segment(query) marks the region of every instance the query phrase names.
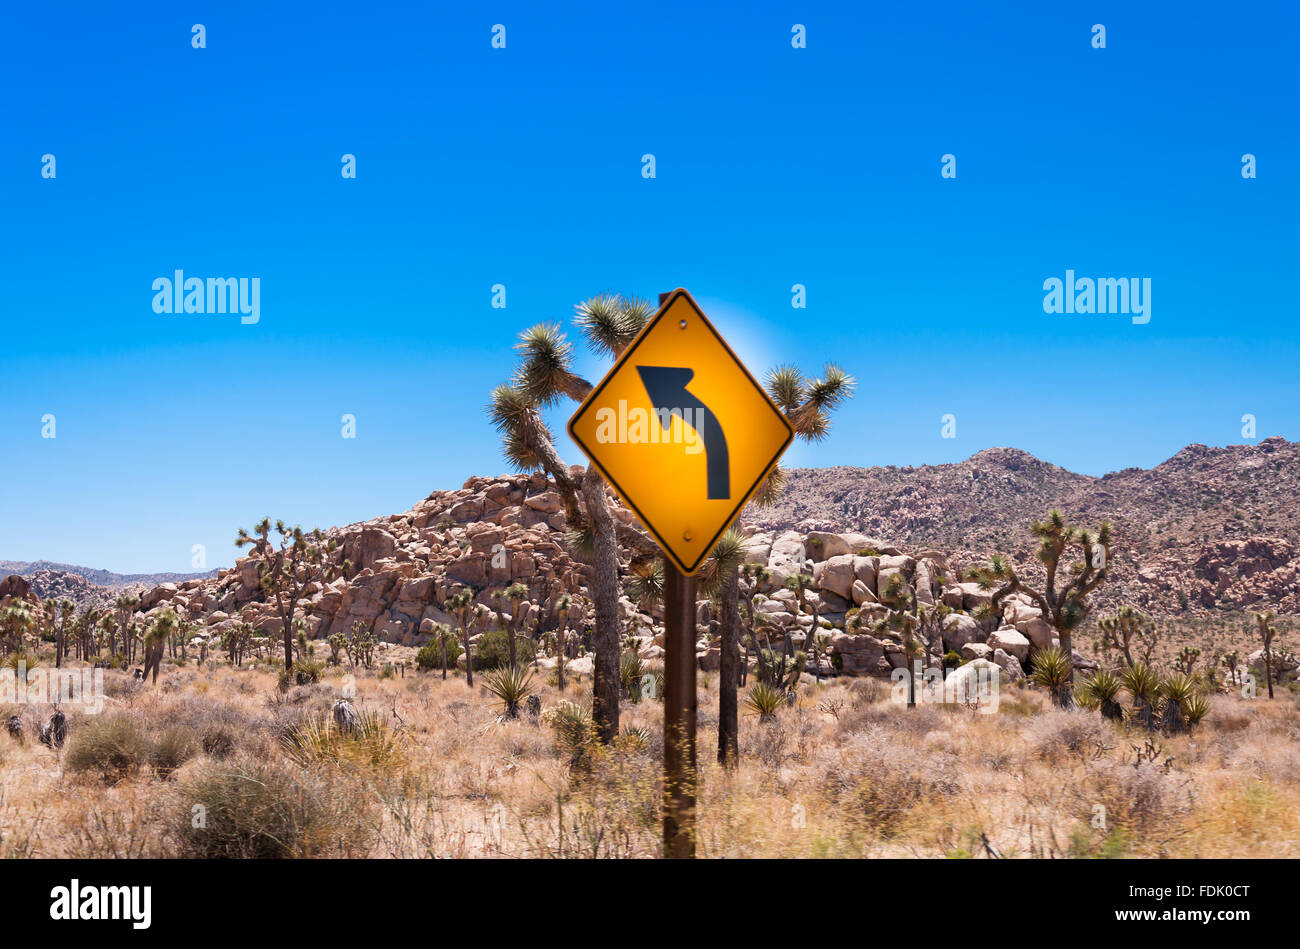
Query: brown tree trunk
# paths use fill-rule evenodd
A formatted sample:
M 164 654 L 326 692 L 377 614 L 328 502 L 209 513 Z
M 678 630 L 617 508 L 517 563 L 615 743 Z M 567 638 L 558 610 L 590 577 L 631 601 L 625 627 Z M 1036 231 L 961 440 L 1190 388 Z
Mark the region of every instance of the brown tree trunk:
M 734 766 L 738 761 L 738 707 L 740 618 L 739 603 L 739 579 L 737 569 L 733 569 L 724 579 L 721 595 L 721 624 L 718 744 L 718 761 L 725 767 Z
M 1061 649 L 1067 660 L 1069 670 L 1067 680 L 1068 685 L 1072 688 L 1074 681 L 1074 675 L 1072 637 L 1072 633 L 1068 630 L 1058 629 L 1058 633 L 1061 645 Z M 1072 700 L 1069 707 L 1073 706 Z
M 599 739 L 607 745 L 617 737 L 619 729 L 620 673 L 620 651 L 618 621 L 618 551 L 614 523 L 608 509 L 605 482 L 592 465 L 587 470 L 582 483 L 583 494 L 594 537 L 593 580 L 592 596 L 595 609 L 595 628 L 593 636 L 594 662 L 593 715 Z
M 466 668 L 467 686 L 472 688 L 473 683 L 472 657 L 471 653 L 470 632 L 467 624 L 462 626 L 463 638 L 463 643 L 466 661 Z

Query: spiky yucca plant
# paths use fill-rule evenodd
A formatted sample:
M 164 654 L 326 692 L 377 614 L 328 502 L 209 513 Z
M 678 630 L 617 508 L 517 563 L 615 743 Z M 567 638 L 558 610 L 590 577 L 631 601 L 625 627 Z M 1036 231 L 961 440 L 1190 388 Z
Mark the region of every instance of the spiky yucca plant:
M 505 715 L 512 719 L 518 718 L 519 711 L 522 704 L 533 691 L 533 673 L 530 668 L 516 664 L 486 671 L 482 675 L 483 686 L 491 694 L 502 702 Z
M 646 673 L 646 667 L 644 661 L 635 650 L 629 650 L 622 655 L 620 662 L 620 678 L 623 695 L 635 703 L 641 701 L 642 678 Z
M 542 721 L 554 731 L 557 743 L 568 755 L 571 766 L 578 766 L 585 761 L 593 749 L 597 738 L 597 732 L 590 704 L 562 700 L 542 713 Z
M 1070 679 L 1072 671 L 1070 657 L 1059 647 L 1051 646 L 1046 648 L 1036 650 L 1031 657 L 1033 668 L 1031 678 L 1037 684 L 1049 690 L 1053 704 L 1062 708 L 1073 707 L 1073 695 Z
M 1133 697 L 1135 717 L 1149 730 L 1154 729 L 1156 725 L 1156 705 L 1159 695 L 1159 678 L 1147 664 L 1139 662 L 1124 669 L 1120 676 L 1123 687 Z
M 1104 718 L 1117 721 L 1122 720 L 1123 714 L 1122 707 L 1116 699 L 1122 687 L 1119 677 L 1108 669 L 1099 669 L 1084 684 L 1081 694 L 1099 707 Z
M 1183 710 L 1189 730 L 1196 728 L 1209 712 L 1210 708 L 1206 698 L 1198 693 L 1190 697 L 1183 704 Z
M 622 728 L 616 743 L 618 749 L 629 754 L 637 754 L 647 751 L 650 747 L 652 739 L 652 734 L 649 729 L 642 727 L 629 725 Z
M 357 728 L 350 732 L 339 728 L 331 716 L 324 714 L 309 717 L 300 725 L 287 732 L 280 740 L 287 757 L 303 766 L 324 762 L 339 764 L 348 762 L 363 763 L 378 767 L 388 767 L 398 764 L 404 757 L 398 737 L 377 713 L 364 709 L 358 712 Z
M 750 713 L 758 715 L 761 723 L 770 723 L 775 721 L 778 710 L 787 703 L 787 694 L 784 689 L 779 689 L 760 681 L 751 687 L 744 703 L 746 708 Z
M 1164 730 L 1171 733 L 1178 733 L 1186 730 L 1185 711 L 1186 705 L 1197 693 L 1195 681 L 1189 675 L 1178 673 L 1166 678 L 1160 685 L 1160 693 L 1165 700 L 1161 724 Z

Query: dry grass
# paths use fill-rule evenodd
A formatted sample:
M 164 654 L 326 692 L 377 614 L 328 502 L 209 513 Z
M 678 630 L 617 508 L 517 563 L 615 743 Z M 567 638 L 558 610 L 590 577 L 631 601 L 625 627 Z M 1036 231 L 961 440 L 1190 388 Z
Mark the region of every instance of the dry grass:
M 110 672 L 107 707 L 98 717 L 70 709 L 68 744 L 59 752 L 33 740 L 47 707 L 0 708 L 24 717 L 29 737 L 23 744 L 0 735 L 0 855 L 45 857 L 228 856 L 653 857 L 659 852 L 662 707 L 652 700 L 624 706 L 620 742 L 575 758 L 548 723 L 501 719 L 493 696 L 458 679 L 408 672 L 405 678 L 357 674 L 355 701 L 366 723 L 360 740 L 333 734 L 327 714 L 343 687 L 338 675 L 280 694 L 271 666 L 240 670 L 210 666 L 165 669 L 157 687 L 139 688 Z M 717 682 L 714 676 L 700 696 L 698 850 L 705 857 L 989 856 L 1300 856 L 1300 710 L 1287 690 L 1273 701 L 1216 695 L 1206 722 L 1192 735 L 1156 738 L 1156 760 L 1148 762 L 1147 734 L 1106 723 L 1095 713 L 1054 711 L 1034 688 L 1007 688 L 996 715 L 948 706 L 896 707 L 878 682 L 840 681 L 807 687 L 797 706 L 781 709 L 772 723 L 741 717 L 741 766 L 729 773 L 716 766 Z M 561 692 L 539 681 L 543 709 L 589 697 L 590 682 L 577 680 Z

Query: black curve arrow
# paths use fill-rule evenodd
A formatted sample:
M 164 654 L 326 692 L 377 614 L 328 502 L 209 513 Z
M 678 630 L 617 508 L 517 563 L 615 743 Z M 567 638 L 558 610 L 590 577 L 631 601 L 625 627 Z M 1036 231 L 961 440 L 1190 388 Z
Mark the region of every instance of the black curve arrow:
M 667 431 L 674 415 L 693 427 L 703 442 L 706 451 L 707 497 L 712 500 L 730 499 L 729 455 L 726 437 L 714 413 L 685 388 L 695 374 L 691 368 L 652 366 L 636 366 L 663 429 Z M 693 419 L 684 414 L 685 410 L 692 410 Z

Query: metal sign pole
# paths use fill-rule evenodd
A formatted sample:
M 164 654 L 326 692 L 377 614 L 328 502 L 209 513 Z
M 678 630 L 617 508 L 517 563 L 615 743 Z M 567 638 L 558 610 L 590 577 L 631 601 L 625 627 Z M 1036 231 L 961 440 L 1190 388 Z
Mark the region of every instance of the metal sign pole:
M 670 858 L 689 859 L 695 857 L 696 755 L 696 733 L 697 711 L 695 643 L 696 639 L 695 608 L 696 581 L 694 577 L 682 573 L 668 558 L 664 558 L 665 637 L 666 644 L 664 702 L 664 786 L 663 855 Z

